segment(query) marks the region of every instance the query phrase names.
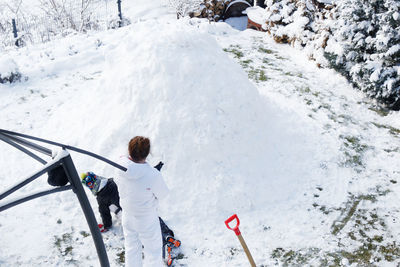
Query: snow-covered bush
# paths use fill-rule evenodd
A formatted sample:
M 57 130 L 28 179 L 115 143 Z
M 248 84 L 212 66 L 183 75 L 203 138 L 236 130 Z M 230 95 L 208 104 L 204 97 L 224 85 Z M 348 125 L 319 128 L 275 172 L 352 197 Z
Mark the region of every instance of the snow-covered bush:
M 392 108 L 399 110 L 400 104 L 400 1 L 396 0 L 344 0 L 338 2 L 335 11 L 335 22 L 332 26 L 332 36 L 329 41 L 325 50 L 325 55 L 329 62 L 329 65 L 343 73 L 351 80 L 353 84 L 364 91 L 370 96 L 374 97 L 382 101 Z
M 309 41 L 311 33 L 313 32 L 312 23 L 314 21 L 315 9 L 314 5 L 312 5 L 311 0 L 286 0 L 278 1 L 268 0 L 266 3 L 266 11 L 265 18 L 266 22 L 263 28 L 272 34 L 272 35 L 277 42 L 296 44 L 303 46 Z
M 126 26 L 131 24 L 131 20 L 130 22 L 129 18 L 123 17 L 121 21 L 119 17 L 113 19 L 108 22 L 107 29 L 116 29 L 120 27 Z
M 391 108 L 396 110 L 400 110 L 400 0 L 344 0 L 338 1 L 330 0 L 265 0 L 266 7 L 263 27 L 277 42 L 288 43 L 294 46 L 305 50 L 310 57 L 315 60 L 319 66 L 331 67 L 343 74 L 358 88 L 365 92 L 369 96 L 376 98 L 386 104 Z
M 203 1 L 201 0 L 168 0 L 169 5 L 174 8 L 177 14 L 177 17 L 183 17 L 190 14 L 195 12 L 199 13 Z
M 63 0 L 39 0 L 42 9 L 47 17 L 53 18 L 53 23 L 56 23 L 58 28 L 62 30 L 70 29 L 80 32 L 97 28 L 96 22 L 91 19 L 93 11 L 91 7 L 94 1 L 92 0 L 75 0 L 67 2 Z
M 298 48 L 306 50 L 310 58 L 316 60 L 319 65 L 327 65 L 327 61 L 324 56 L 324 49 L 331 33 L 328 21 L 331 16 L 330 10 L 333 8 L 332 1 L 300 0 L 265 0 L 266 7 L 263 21 L 266 22 L 261 26 L 273 37 L 275 41 L 282 43 L 288 43 Z
M 18 69 L 18 67 L 14 60 L 8 57 L 3 57 L 5 58 L 0 58 L 0 83 L 11 83 L 15 82 L 20 81 L 20 80 L 22 76 Z

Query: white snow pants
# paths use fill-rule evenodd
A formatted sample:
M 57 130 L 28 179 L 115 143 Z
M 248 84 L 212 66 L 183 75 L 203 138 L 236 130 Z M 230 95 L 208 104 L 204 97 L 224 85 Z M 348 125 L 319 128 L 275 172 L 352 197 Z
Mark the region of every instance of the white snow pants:
M 157 212 L 155 211 L 149 211 L 144 214 L 136 215 L 123 213 L 122 221 L 125 240 L 125 266 L 128 267 L 163 267 L 162 250 L 162 237 L 160 224 Z M 142 262 L 142 244 L 144 248 L 144 265 Z

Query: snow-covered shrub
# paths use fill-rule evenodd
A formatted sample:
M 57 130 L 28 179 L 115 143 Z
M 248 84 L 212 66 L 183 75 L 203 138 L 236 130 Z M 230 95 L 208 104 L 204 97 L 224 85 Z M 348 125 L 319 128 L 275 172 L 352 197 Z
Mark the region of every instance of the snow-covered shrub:
M 311 37 L 313 31 L 312 26 L 314 19 L 316 9 L 310 0 L 280 0 L 282 1 L 266 0 L 266 7 L 265 24 L 263 28 L 272 35 L 275 41 L 282 43 L 289 43 L 302 46 L 304 47 Z
M 67 2 L 63 0 L 39 0 L 41 7 L 41 9 L 45 12 L 46 16 L 52 18 L 54 24 L 55 22 L 60 29 L 72 29 L 80 32 L 95 28 L 96 27 L 95 22 L 91 20 L 91 15 L 93 12 L 90 7 L 94 0 L 81 0 L 69 1 Z
M 168 0 L 169 5 L 175 9 L 178 18 L 183 17 L 187 15 L 192 14 L 195 12 L 199 14 L 200 14 L 200 11 L 203 0 Z
M 129 18 L 124 17 L 123 16 L 122 21 L 118 18 L 113 19 L 108 22 L 107 29 L 116 29 L 120 27 L 126 26 L 131 24 L 131 20 L 130 22 Z
M 391 108 L 396 110 L 400 110 L 400 0 L 394 0 L 265 0 L 266 7 L 263 27 L 277 42 L 288 43 L 294 46 L 305 50 L 311 59 L 315 59 L 319 66 L 332 67 L 350 80 L 354 86 L 365 92 L 369 96 L 376 98 L 385 103 Z
M 332 36 L 329 41 L 325 50 L 325 55 L 329 62 L 330 66 L 338 70 L 347 76 L 352 82 L 356 86 L 367 93 L 368 95 L 376 98 L 382 101 L 392 108 L 398 110 L 400 109 L 400 1 L 396 0 L 344 0 L 338 2 L 335 11 L 335 23 L 332 24 Z
M 0 58 L 0 83 L 11 83 L 15 82 L 20 81 L 20 80 L 22 76 L 18 69 L 18 67 L 14 60 L 8 57 L 3 57 L 5 58 Z

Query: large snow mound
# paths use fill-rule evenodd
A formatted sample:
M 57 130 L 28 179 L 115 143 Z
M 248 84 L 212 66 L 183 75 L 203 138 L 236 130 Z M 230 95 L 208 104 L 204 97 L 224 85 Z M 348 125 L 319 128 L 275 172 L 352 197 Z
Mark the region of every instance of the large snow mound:
M 68 135 L 73 144 L 79 139 L 78 144 L 115 159 L 126 152 L 127 143 L 134 135 L 146 135 L 153 141 L 152 162 L 163 160 L 166 164 L 163 170 L 166 180 L 172 191 L 171 201 L 175 204 L 168 208 L 169 213 L 182 216 L 182 220 L 195 220 L 197 215 L 221 219 L 234 211 L 265 207 L 269 203 L 288 200 L 301 193 L 302 179 L 309 179 L 308 169 L 319 169 L 308 165 L 317 153 L 310 148 L 315 146 L 309 138 L 302 134 L 300 124 L 296 118 L 275 105 L 262 99 L 241 68 L 226 55 L 212 37 L 182 23 L 178 22 L 173 24 L 159 25 L 144 23 L 133 25 L 117 46 L 106 55 L 106 64 L 102 82 L 85 97 L 76 100 L 65 108 L 72 111 L 61 110 L 55 117 L 66 125 L 60 118 L 66 114 L 71 118 L 82 118 L 67 123 L 69 129 L 74 129 Z M 96 170 L 111 172 L 103 165 L 96 165 Z M 307 158 L 307 164 L 298 158 Z M 184 214 L 179 211 L 187 208 Z

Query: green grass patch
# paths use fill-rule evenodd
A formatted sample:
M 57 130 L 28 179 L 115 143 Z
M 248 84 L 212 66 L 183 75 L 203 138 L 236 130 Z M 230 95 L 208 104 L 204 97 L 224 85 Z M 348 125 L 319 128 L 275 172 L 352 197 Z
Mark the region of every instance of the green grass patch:
M 258 50 L 258 51 L 262 53 L 271 54 L 276 53 L 274 51 L 263 47 L 259 47 Z
M 80 231 L 80 233 L 84 238 L 90 236 L 90 233 L 89 233 L 85 231 Z
M 250 67 L 250 69 L 248 71 L 248 75 L 249 79 L 256 81 L 254 82 L 258 82 L 262 81 L 263 82 L 268 80 L 271 79 L 267 77 L 265 71 L 262 69 L 256 69 L 252 67 Z
M 361 155 L 355 154 L 355 155 L 346 151 L 344 152 L 345 160 L 342 162 L 341 162 L 340 166 L 349 167 L 350 167 L 354 168 L 357 172 L 361 172 L 362 171 L 358 168 L 360 167 L 363 168 L 364 166 L 363 164 Z
M 123 250 L 115 255 L 117 255 L 117 262 L 120 264 L 124 264 L 125 262 L 125 250 Z
M 285 72 L 284 75 L 286 76 L 290 76 L 292 77 L 297 76 L 291 72 Z
M 332 209 L 328 209 L 324 204 L 323 206 L 321 206 L 319 210 L 324 214 L 327 215 L 333 211 Z
M 377 197 L 382 195 L 382 193 L 388 194 L 388 191 L 382 191 L 380 187 L 375 188 L 373 193 L 368 194 L 364 194 L 357 196 L 350 194 L 349 200 L 346 202 L 344 207 L 337 209 L 342 212 L 338 219 L 334 221 L 331 227 L 331 231 L 333 235 L 337 235 L 353 218 L 357 226 L 365 229 L 370 230 L 370 226 L 380 223 L 378 215 L 375 213 L 370 213 L 369 217 L 363 214 L 367 212 L 364 210 L 358 210 L 358 207 L 361 201 L 368 201 L 374 204 L 377 200 Z
M 303 87 L 297 87 L 297 89 L 301 94 L 301 95 L 305 94 L 309 94 L 311 93 L 311 89 L 307 86 Z
M 54 237 L 55 240 L 54 243 L 55 246 L 62 256 L 72 255 L 73 248 L 72 243 L 72 233 L 64 233 L 61 237 L 55 236 Z
M 248 68 L 250 63 L 254 62 L 250 59 L 246 60 L 242 60 L 240 61 L 240 65 L 244 68 Z
M 232 45 L 228 48 L 225 48 L 223 49 L 225 52 L 233 54 L 235 58 L 239 58 L 239 59 L 243 57 L 244 55 L 242 51 L 240 49 L 242 48 L 238 45 Z
M 347 224 L 350 220 L 354 214 L 361 200 L 359 198 L 355 198 L 353 197 L 346 205 L 344 209 L 342 210 L 341 217 L 334 221 L 331 227 L 331 232 L 333 235 L 337 235 Z
M 353 264 L 356 266 L 381 266 L 380 263 L 383 259 L 392 263 L 400 258 L 400 246 L 394 241 L 389 241 L 385 239 L 390 235 L 387 228 L 383 218 L 379 216 L 375 209 L 371 210 L 363 209 L 359 208 L 361 201 L 377 201 L 377 195 L 371 194 L 356 196 L 351 195 L 350 200 L 346 203 L 344 208 L 339 208 L 343 211 L 339 218 L 340 224 L 334 224 L 331 233 L 338 236 L 336 249 L 332 251 L 323 251 L 318 248 L 302 248 L 297 250 L 278 247 L 272 251 L 271 257 L 276 260 L 276 265 L 283 266 L 310 266 L 311 262 L 313 266 L 343 266 L 343 262 L 348 262 L 349 265 Z M 343 245 L 344 240 L 347 245 Z M 344 228 L 345 224 L 349 226 Z M 377 234 L 378 232 L 384 234 Z
M 370 107 L 369 110 L 373 111 L 379 115 L 379 116 L 383 117 L 387 116 L 390 112 L 391 111 L 385 108 L 377 107 Z
M 338 120 L 339 118 L 342 123 L 347 123 L 349 122 L 355 124 L 353 121 L 352 117 L 348 115 L 344 114 L 341 114 L 337 116 Z
M 263 58 L 262 61 L 263 64 L 270 66 L 274 66 L 274 64 L 270 61 L 271 60 L 267 58 Z
M 313 92 L 312 95 L 316 97 L 319 97 L 320 93 L 321 92 Z
M 380 124 L 373 122 L 371 123 L 376 126 L 378 128 L 383 128 L 388 130 L 390 134 L 394 135 L 395 136 L 399 136 L 400 134 L 400 129 L 398 129 L 394 127 L 387 125 Z
M 276 56 L 276 59 L 283 60 L 287 60 L 289 59 L 281 56 Z
M 317 254 L 321 251 L 317 248 L 313 248 L 298 250 L 286 250 L 283 248 L 277 248 L 272 251 L 271 256 L 272 258 L 276 260 L 277 265 L 282 266 L 303 266 L 310 262 L 315 256 Z
M 393 149 L 389 148 L 391 149 L 383 149 L 385 152 L 390 153 L 396 152 L 400 152 L 400 148 L 398 147 L 397 147 Z
M 378 250 L 384 257 L 387 261 L 391 262 L 400 257 L 400 248 L 398 244 L 394 241 L 392 242 L 394 243 L 387 244 L 384 246 L 380 246 Z
M 267 81 L 268 79 L 266 75 L 265 76 L 265 71 L 263 70 L 260 71 L 259 80 L 262 81 Z
M 361 141 L 359 137 L 354 136 L 350 136 L 340 135 L 339 138 L 343 140 L 343 144 L 342 151 L 344 151 L 344 155 L 345 157 L 343 161 L 342 161 L 340 165 L 346 167 L 350 167 L 354 168 L 357 172 L 361 172 L 361 171 L 364 167 L 364 165 L 362 159 L 363 155 L 368 148 L 369 148 L 368 145 L 361 143 Z

